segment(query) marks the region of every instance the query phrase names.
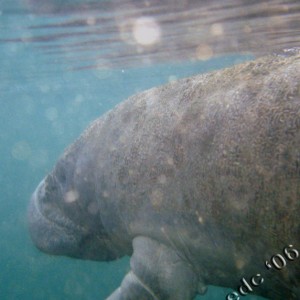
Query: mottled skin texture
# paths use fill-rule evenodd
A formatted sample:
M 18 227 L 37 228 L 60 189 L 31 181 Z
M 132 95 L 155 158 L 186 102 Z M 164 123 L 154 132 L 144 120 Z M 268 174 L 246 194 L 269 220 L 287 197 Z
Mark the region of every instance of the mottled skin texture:
M 271 56 L 219 71 L 182 80 L 133 96 L 94 122 L 73 145 L 67 149 L 52 171 L 41 183 L 33 195 L 29 211 L 30 230 L 34 243 L 43 251 L 54 254 L 97 260 L 110 260 L 126 255 L 131 255 L 131 269 L 119 288 L 107 299 L 122 300 L 137 299 L 184 300 L 193 299 L 197 293 L 204 293 L 209 284 L 237 289 L 243 276 L 248 279 L 259 272 L 264 278 L 264 283 L 254 289 L 254 293 L 273 299 L 300 299 L 300 259 L 288 262 L 286 267 L 280 271 L 267 270 L 263 263 L 291 243 L 300 252 L 300 55 L 296 54 L 289 57 Z

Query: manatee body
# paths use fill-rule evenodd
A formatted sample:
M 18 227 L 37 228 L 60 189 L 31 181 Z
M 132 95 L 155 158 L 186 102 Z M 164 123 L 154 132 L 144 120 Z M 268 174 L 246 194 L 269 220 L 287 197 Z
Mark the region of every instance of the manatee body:
M 197 294 L 204 294 L 208 284 L 233 288 L 227 299 L 239 299 L 242 295 L 250 292 L 273 299 L 300 299 L 300 57 L 299 52 L 289 56 L 269 56 L 226 69 L 177 81 L 142 93 L 132 97 L 92 123 L 76 142 L 66 150 L 53 169 L 38 186 L 32 197 L 29 209 L 29 223 L 32 239 L 37 247 L 47 253 L 94 260 L 113 260 L 125 255 L 131 255 L 130 270 L 119 287 L 108 299 L 113 300 L 137 299 L 182 300 L 193 299 Z

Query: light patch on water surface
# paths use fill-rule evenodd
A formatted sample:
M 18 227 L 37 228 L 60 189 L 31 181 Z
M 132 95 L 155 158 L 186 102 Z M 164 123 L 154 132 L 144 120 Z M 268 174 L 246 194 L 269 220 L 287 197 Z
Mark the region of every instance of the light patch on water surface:
M 213 50 L 209 45 L 205 44 L 202 44 L 198 46 L 196 50 L 196 57 L 198 60 L 202 60 L 204 61 L 208 60 L 212 58 L 214 54 Z
M 210 31 L 212 35 L 213 36 L 222 36 L 224 33 L 224 29 L 223 25 L 219 23 L 214 23 L 216 24 L 212 24 L 212 26 L 210 27 Z
M 161 30 L 159 25 L 156 20 L 152 17 L 140 17 L 135 20 L 133 24 L 133 36 L 136 42 L 141 45 L 146 46 L 150 46 L 156 44 L 160 41 L 161 35 Z
M 96 17 L 92 16 L 89 16 L 86 20 L 86 24 L 90 26 L 92 26 L 96 25 L 97 20 Z

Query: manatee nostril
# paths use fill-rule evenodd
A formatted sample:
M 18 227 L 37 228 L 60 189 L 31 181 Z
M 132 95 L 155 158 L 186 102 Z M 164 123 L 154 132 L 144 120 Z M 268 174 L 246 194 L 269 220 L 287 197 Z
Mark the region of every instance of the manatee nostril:
M 67 179 L 66 176 L 67 175 L 63 172 L 62 171 L 60 175 L 59 173 L 59 178 L 58 178 L 61 184 L 65 184 Z
M 62 185 L 66 183 L 67 178 L 65 170 L 61 165 L 56 171 L 56 177 L 59 183 L 62 184 Z
M 53 176 L 55 173 L 56 180 L 63 184 L 66 180 L 67 178 L 67 174 L 68 164 L 62 159 L 60 159 L 55 167 L 55 168 L 52 172 Z

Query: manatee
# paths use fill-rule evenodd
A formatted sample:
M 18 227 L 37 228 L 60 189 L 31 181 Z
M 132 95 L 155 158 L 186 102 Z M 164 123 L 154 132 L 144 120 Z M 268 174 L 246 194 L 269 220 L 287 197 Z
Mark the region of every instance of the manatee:
M 205 293 L 209 285 L 232 288 L 232 292 L 227 295 L 226 300 L 239 299 L 246 294 L 251 293 L 274 299 L 300 299 L 300 95 L 300 53 L 296 51 L 288 55 L 271 55 L 225 69 L 180 80 L 135 95 L 94 121 L 72 145 L 67 148 L 52 170 L 40 183 L 32 196 L 29 207 L 29 228 L 33 242 L 40 250 L 50 254 L 99 261 L 111 261 L 126 255 L 130 256 L 130 270 L 117 289 L 106 299 L 113 300 L 188 300 Z

